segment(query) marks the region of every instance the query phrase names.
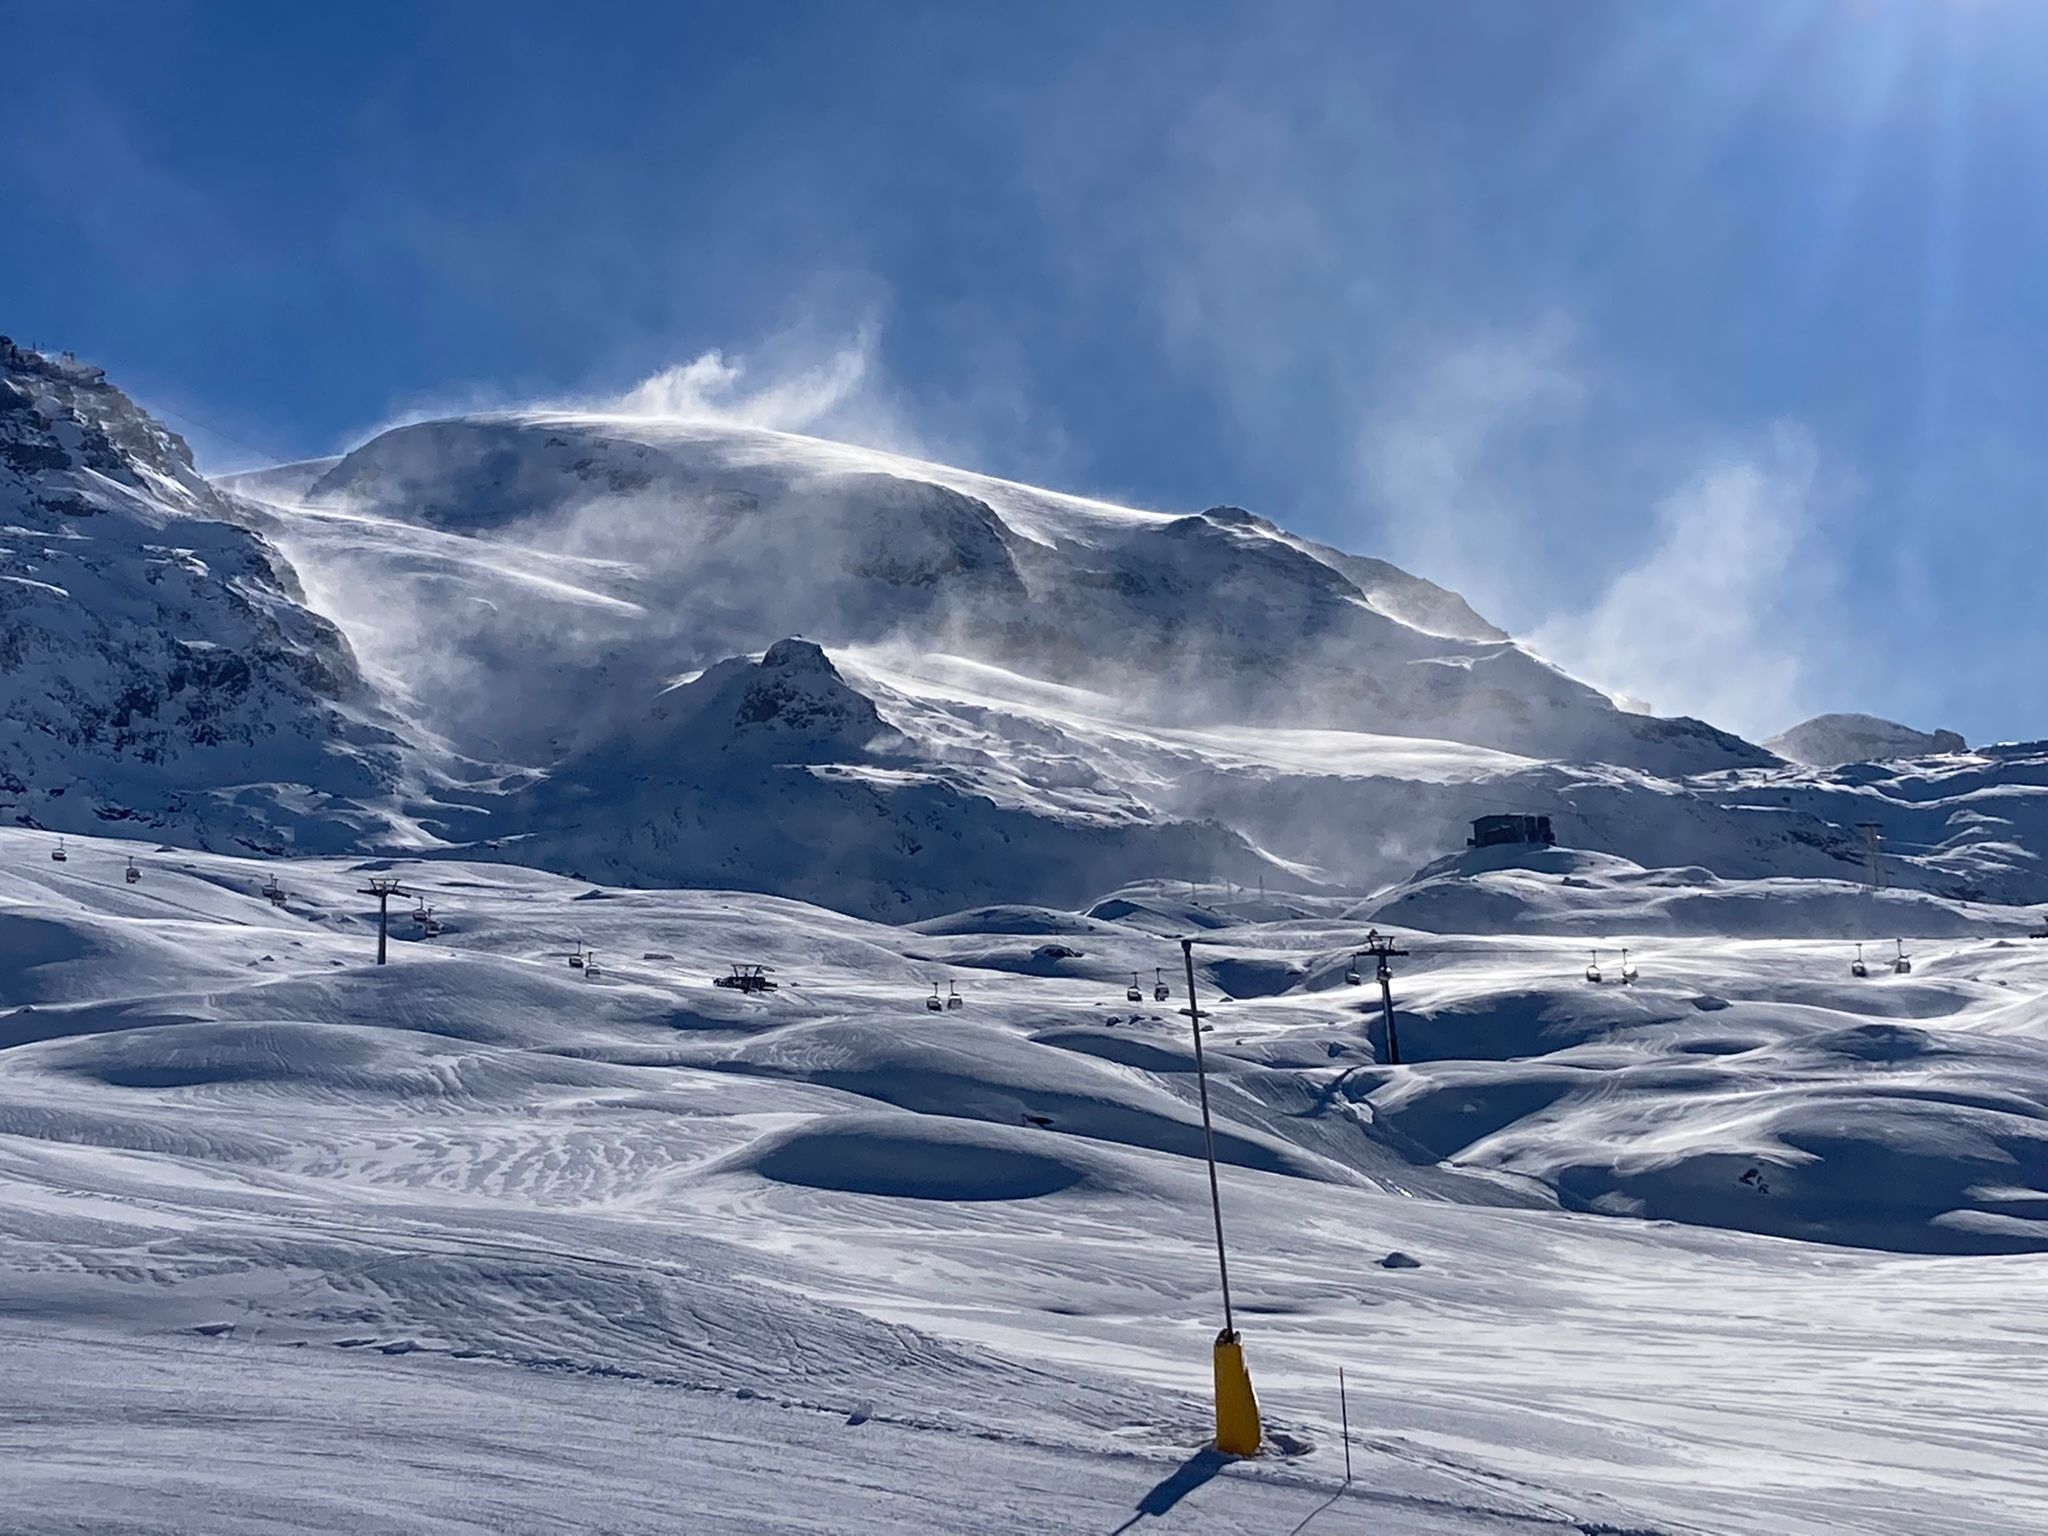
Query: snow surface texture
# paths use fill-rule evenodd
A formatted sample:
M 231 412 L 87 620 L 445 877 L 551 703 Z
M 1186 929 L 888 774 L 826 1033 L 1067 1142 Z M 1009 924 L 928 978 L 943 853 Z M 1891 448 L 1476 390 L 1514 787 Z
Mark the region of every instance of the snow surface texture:
M 1345 982 L 1363 920 L 1325 897 L 1252 900 L 1136 885 L 1078 913 L 1008 905 L 892 928 L 765 895 L 612 890 L 499 863 L 238 859 L 126 842 L 0 833 L 0 1508 L 19 1531 L 1268 1531 L 1415 1533 L 2000 1532 L 2047 1530 L 2048 944 L 1999 934 L 1993 916 L 1956 908 L 1941 935 L 1910 938 L 1912 974 L 1851 977 L 1843 944 L 1632 933 L 1660 899 L 1629 870 L 1589 858 L 1474 873 L 1521 882 L 1524 907 L 1604 901 L 1639 982 L 1589 985 L 1582 937 L 1412 938 L 1394 984 L 1405 1067 L 1381 1066 L 1376 987 Z M 1150 994 L 1195 931 L 1238 1317 L 1272 1441 L 1265 1457 L 1227 1466 L 1200 1455 L 1217 1303 L 1187 1021 Z M 399 911 L 391 965 L 377 969 L 367 875 L 398 875 L 434 909 L 438 936 Z M 771 963 L 780 990 L 753 998 L 709 985 L 731 959 Z M 1334 1376 L 1349 1376 L 1354 1479 L 1345 1485 Z M 933 982 L 967 1004 L 929 1013 Z

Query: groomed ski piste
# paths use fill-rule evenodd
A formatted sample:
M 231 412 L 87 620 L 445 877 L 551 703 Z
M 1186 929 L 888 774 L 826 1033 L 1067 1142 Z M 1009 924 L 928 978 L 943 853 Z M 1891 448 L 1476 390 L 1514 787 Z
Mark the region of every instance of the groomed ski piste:
M 1557 850 L 1460 881 L 1474 912 L 1535 914 L 1512 931 L 1456 931 L 1427 878 L 1377 904 L 1155 883 L 1107 893 L 1091 912 L 999 907 L 893 927 L 758 893 L 613 888 L 497 862 L 247 858 L 88 836 L 1 830 L 0 857 L 0 1530 L 126 1532 L 382 1531 L 1703 1533 L 2004 1533 L 2048 1529 L 2048 950 L 2021 909 L 1863 897 L 1868 977 L 1839 938 L 1728 938 L 1670 918 L 1674 895 L 1753 914 L 1776 899 L 1768 883 L 1672 881 Z M 1236 1312 L 1268 1437 L 1255 1460 L 1206 1454 L 1218 1292 L 1178 936 L 1194 936 Z M 1346 980 L 1374 913 L 1433 900 L 1440 932 L 1405 926 L 1393 986 L 1404 1066 L 1384 1066 L 1377 986 Z M 377 967 L 374 878 L 399 879 L 388 965 Z M 734 963 L 772 966 L 772 994 L 714 987 Z M 1903 911 L 1938 915 L 1919 933 L 1879 926 Z M 1347 1378 L 1350 1480 L 1337 1395 Z

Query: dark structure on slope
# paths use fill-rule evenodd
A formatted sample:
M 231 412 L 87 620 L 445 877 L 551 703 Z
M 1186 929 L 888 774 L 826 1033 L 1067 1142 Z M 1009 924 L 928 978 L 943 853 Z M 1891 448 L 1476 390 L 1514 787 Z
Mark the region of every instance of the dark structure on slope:
M 1554 846 L 1556 839 L 1548 815 L 1514 814 L 1494 814 L 1480 817 L 1472 822 L 1473 832 L 1466 845 L 1470 848 L 1531 844 L 1545 846 Z

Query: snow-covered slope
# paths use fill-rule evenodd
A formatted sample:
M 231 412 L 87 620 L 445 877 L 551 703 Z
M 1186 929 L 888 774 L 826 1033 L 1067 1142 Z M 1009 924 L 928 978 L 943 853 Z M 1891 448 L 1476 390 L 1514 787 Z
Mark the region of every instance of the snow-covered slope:
M 344 458 L 205 485 L 178 444 L 89 369 L 8 349 L 0 406 L 0 703 L 0 1252 L 0 1509 L 23 1530 L 1288 1531 L 1405 1535 L 2048 1531 L 2040 1372 L 2048 1219 L 2048 937 L 2048 743 L 1823 768 L 1790 764 L 1702 724 L 1635 717 L 1524 653 L 1449 591 L 1227 506 L 1177 518 L 773 432 L 584 416 L 475 417 L 389 432 Z M 1217 1310 L 1193 1051 L 1176 969 L 1193 934 L 1235 1301 L 1270 1432 L 1266 1456 L 1238 1465 L 1201 1453 Z M 1497 810 L 1549 814 L 1561 846 L 1466 849 L 1467 820 Z M 1369 925 L 1396 930 L 1396 1066 L 1361 949 Z M 373 966 L 372 874 L 404 880 L 388 966 Z M 733 962 L 774 966 L 765 997 L 710 985 Z M 1333 1386 L 1351 1379 L 1349 1456 Z
M 221 846 L 333 848 L 398 832 L 399 745 L 336 625 L 307 607 L 291 568 L 253 523 L 194 471 L 186 444 L 142 413 L 94 368 L 25 351 L 0 337 L 0 811 L 10 820 L 74 831 L 130 821 L 157 836 Z
M 1821 767 L 1960 753 L 1968 750 L 1965 740 L 1955 732 L 1943 730 L 1925 732 L 1871 715 L 1835 713 L 1811 718 L 1764 743 L 1770 750 L 1791 761 Z
M 420 614 L 416 641 L 453 660 L 424 668 L 443 694 L 467 687 L 465 661 L 493 669 L 523 652 L 520 616 L 462 583 L 462 568 L 485 564 L 559 573 L 574 589 L 553 606 L 579 630 L 552 658 L 563 686 L 586 712 L 638 711 L 655 679 L 799 634 L 832 648 L 896 640 L 1115 693 L 1153 720 L 1183 723 L 1246 720 L 1449 739 L 1537 756 L 1608 761 L 1674 774 L 1766 763 L 1766 753 L 1698 722 L 1636 716 L 1507 642 L 1453 596 L 1379 562 L 1358 561 L 1291 537 L 1236 507 L 1177 517 L 1040 491 L 899 457 L 770 432 L 645 419 L 526 414 L 425 423 L 391 430 L 350 454 L 312 485 L 306 506 L 353 523 L 351 589 L 386 590 L 401 576 L 451 599 Z M 526 747 L 507 722 L 473 721 L 477 752 L 518 756 Z M 313 577 L 335 543 L 332 526 L 291 545 Z M 362 537 L 374 529 L 390 541 L 380 557 Z
M 89 369 L 10 350 L 8 626 L 15 650 L 2 768 L 14 817 L 73 831 L 135 817 L 161 837 L 213 846 L 457 846 L 638 883 L 740 883 L 895 919 L 1016 896 L 1063 903 L 1143 875 L 1370 890 L 1462 846 L 1469 819 L 1498 810 L 1550 814 L 1565 843 L 1654 869 L 1698 866 L 1721 878 L 1855 880 L 1866 872 L 1860 821 L 1883 825 L 1889 883 L 1957 900 L 2048 901 L 2048 761 L 2037 748 L 1994 748 L 1876 770 L 1791 768 L 1705 726 L 1633 716 L 1517 649 L 1454 595 L 1388 565 L 1302 540 L 1238 507 L 1175 518 L 786 434 L 638 419 L 524 415 L 427 423 L 386 433 L 341 459 L 233 478 L 234 496 L 199 481 L 177 443 Z M 814 740 L 714 712 L 676 723 L 706 669 L 725 679 L 798 634 L 813 642 L 842 704 L 873 727 Z
M 1842 945 L 1647 935 L 1620 904 L 1607 943 L 1631 943 L 1638 985 L 1588 985 L 1580 938 L 1408 935 L 1393 990 L 1406 1067 L 1383 1066 L 1376 989 L 1343 979 L 1364 925 L 1311 895 L 1241 915 L 1217 893 L 1134 886 L 1086 915 L 1009 906 L 895 929 L 764 895 L 613 890 L 501 864 L 237 859 L 80 837 L 57 865 L 46 833 L 0 830 L 0 1393 L 15 1453 L 0 1460 L 6 1519 L 24 1529 L 818 1531 L 1372 1530 L 1381 1536 L 2024 1531 L 2048 1528 L 2041 1359 L 2048 1243 L 2048 942 L 1909 935 L 1914 973 L 1851 978 Z M 1234 1301 L 1271 1440 L 1255 1463 L 1204 1458 L 1210 1346 L 1220 1320 L 1188 1024 L 1149 987 L 1180 958 L 1168 932 L 1195 932 Z M 374 966 L 369 873 L 396 875 L 435 908 L 438 936 L 400 916 L 391 965 Z M 752 999 L 710 985 L 729 959 L 769 962 L 781 989 Z M 1340 1435 L 1336 1367 L 1349 1371 L 1352 1481 Z M 732 673 L 713 696 L 722 707 L 776 681 Z M 596 950 L 598 975 L 565 965 L 576 945 Z M 928 1012 L 934 982 L 966 1006 Z
M 1641 932 L 1730 936 L 1817 938 L 1904 933 L 2019 937 L 2039 930 L 2041 921 L 2025 908 L 1978 902 L 1895 885 L 1881 890 L 1848 878 L 1768 876 L 1728 879 L 1698 865 L 1646 868 L 1617 856 L 1559 847 L 1511 846 L 1472 850 L 1438 859 L 1410 879 L 1349 909 L 1349 914 L 1385 924 L 1462 934 L 1580 934 L 1597 938 L 1619 927 Z
M 818 901 L 865 915 L 898 921 L 998 899 L 1075 904 L 1099 890 L 1170 868 L 1215 872 L 1240 881 L 1297 879 L 1221 824 L 1164 817 L 1106 780 L 1033 782 L 1004 762 L 922 751 L 885 720 L 872 699 L 847 684 L 822 649 L 808 641 L 785 639 L 754 659 L 731 659 L 659 695 L 643 718 L 584 744 L 552 772 L 514 793 L 487 800 L 494 839 L 502 856 L 621 883 L 663 885 L 685 870 L 692 882 L 732 885 Z
M 1793 770 L 1712 731 L 1628 714 L 1516 649 L 1453 595 L 1384 564 L 1309 543 L 1238 507 L 1176 518 L 1015 485 L 948 468 L 784 434 L 623 418 L 514 416 L 427 423 L 385 434 L 322 472 L 305 503 L 277 507 L 277 534 L 382 680 L 466 750 L 556 776 L 537 805 L 492 804 L 493 830 L 523 828 L 516 855 L 639 881 L 741 881 L 894 918 L 1009 894 L 1010 866 L 1035 898 L 1062 901 L 1130 874 L 1128 863 L 1088 859 L 1060 886 L 1024 872 L 1065 868 L 1067 848 L 1180 822 L 1231 829 L 1134 840 L 1173 861 L 1151 872 L 1200 879 L 1257 877 L 1241 845 L 1298 881 L 1372 888 L 1462 845 L 1470 818 L 1502 810 L 1551 814 L 1566 842 L 1654 868 L 1697 865 L 1725 878 L 1855 879 L 1865 872 L 1859 820 L 1885 823 L 1892 882 L 1963 899 L 2048 900 L 2048 799 L 2024 751 L 1887 776 Z M 798 634 L 818 642 L 892 735 L 888 753 L 812 751 L 795 774 L 769 774 L 778 814 L 814 851 L 759 847 L 761 821 L 693 766 L 663 760 L 656 702 L 677 679 Z M 988 837 L 1028 855 L 976 867 Z M 834 861 L 815 851 L 836 841 L 861 853 Z M 1005 823 L 961 805 L 983 796 Z

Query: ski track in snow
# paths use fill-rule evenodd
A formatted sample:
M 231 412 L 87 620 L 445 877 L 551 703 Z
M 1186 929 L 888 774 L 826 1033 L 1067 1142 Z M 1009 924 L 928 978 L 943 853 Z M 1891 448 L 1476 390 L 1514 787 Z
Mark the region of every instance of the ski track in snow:
M 1840 943 L 1626 937 L 1643 983 L 1590 988 L 1577 938 L 1417 936 L 1395 986 L 1409 1068 L 1376 1064 L 1377 990 L 1342 981 L 1362 926 L 1310 905 L 1243 923 L 1158 887 L 1124 892 L 1114 921 L 1015 909 L 893 929 L 777 898 L 708 891 L 617 892 L 504 864 L 250 861 L 80 837 L 55 864 L 47 835 L 0 830 L 0 1504 L 10 1528 L 739 1531 L 2007 1532 L 2048 1529 L 2048 1297 L 2038 1125 L 2048 1022 L 2048 946 L 1984 936 L 1913 940 L 1914 974 L 1853 981 Z M 1268 1426 L 1297 1449 L 1218 1469 L 1200 1460 L 1217 1303 L 1185 1025 L 1149 988 L 1197 924 L 1235 1301 Z M 364 874 L 388 870 L 423 892 L 447 930 L 431 941 L 395 911 L 392 965 L 376 969 Z M 707 984 L 732 959 L 774 964 L 782 990 L 755 1000 Z M 1925 1148 L 1957 1186 L 1920 1183 L 1876 1146 Z M 1334 1386 L 1348 1371 L 1356 1480 L 1344 1488 Z M 1860 1248 L 1757 1234 L 1775 1221 L 1837 1227 Z M 966 1008 L 928 1013 L 931 981 L 958 983 Z M 595 980 L 564 963 L 578 941 L 597 951 Z M 280 910 L 256 894 L 271 874 L 291 893 Z

